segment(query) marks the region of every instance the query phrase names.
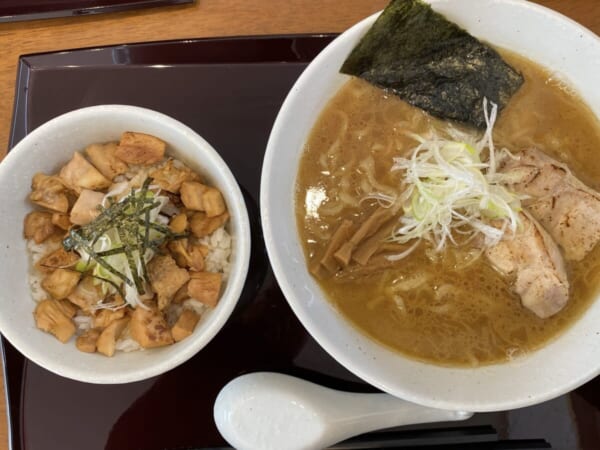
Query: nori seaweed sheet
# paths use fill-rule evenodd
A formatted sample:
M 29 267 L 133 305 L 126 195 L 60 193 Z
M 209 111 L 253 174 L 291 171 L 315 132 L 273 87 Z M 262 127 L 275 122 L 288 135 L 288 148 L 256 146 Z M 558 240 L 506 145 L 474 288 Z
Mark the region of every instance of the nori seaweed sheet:
M 429 5 L 420 0 L 392 0 L 371 28 L 347 58 L 340 71 L 346 74 L 357 76 L 377 86 L 391 91 L 405 101 L 441 119 L 448 119 L 472 125 L 482 130 L 486 127 L 483 109 L 483 98 L 496 103 L 500 112 L 523 83 L 523 76 L 506 63 L 494 49 L 476 39 L 461 28 L 433 10 Z

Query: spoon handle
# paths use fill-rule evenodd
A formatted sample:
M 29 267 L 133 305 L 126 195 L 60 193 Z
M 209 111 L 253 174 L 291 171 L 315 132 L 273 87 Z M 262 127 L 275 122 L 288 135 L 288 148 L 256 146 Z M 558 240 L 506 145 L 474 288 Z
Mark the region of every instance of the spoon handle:
M 435 422 L 456 421 L 469 419 L 473 414 L 469 412 L 445 410 L 427 407 L 400 399 L 387 394 L 362 394 L 342 392 L 329 390 L 320 393 L 322 400 L 332 391 L 335 395 L 330 397 L 331 402 L 324 402 L 323 411 L 336 426 L 331 431 L 331 444 L 348 438 L 357 435 L 380 429 L 406 425 Z

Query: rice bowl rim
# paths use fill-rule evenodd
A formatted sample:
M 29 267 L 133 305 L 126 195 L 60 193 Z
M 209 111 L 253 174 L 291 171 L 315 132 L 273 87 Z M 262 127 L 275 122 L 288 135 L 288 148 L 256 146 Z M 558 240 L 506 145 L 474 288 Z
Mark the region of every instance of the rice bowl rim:
M 0 251 L 0 263 L 5 269 L 0 278 L 4 282 L 0 295 L 0 308 L 9 308 L 0 314 L 0 331 L 9 342 L 27 358 L 48 370 L 62 376 L 79 381 L 102 384 L 126 383 L 143 380 L 163 373 L 183 363 L 197 353 L 218 333 L 233 311 L 244 286 L 250 259 L 250 225 L 244 197 L 234 175 L 221 157 L 209 143 L 188 126 L 165 114 L 137 106 L 112 104 L 86 107 L 68 112 L 51 119 L 30 132 L 11 150 L 0 165 L 0 196 L 3 200 L 0 226 L 11 231 L 11 244 L 2 245 Z M 35 154 L 39 156 L 41 143 L 53 139 L 59 141 L 73 135 L 87 142 L 84 146 L 73 144 L 69 150 L 60 150 L 62 154 L 71 155 L 76 151 L 82 151 L 85 145 L 113 140 L 124 131 L 137 131 L 152 134 L 166 141 L 168 146 L 167 155 L 181 160 L 222 192 L 230 215 L 228 231 L 231 236 L 230 272 L 217 306 L 203 316 L 194 333 L 183 341 L 165 347 L 130 353 L 121 352 L 110 358 L 96 354 L 90 355 L 77 350 L 72 339 L 64 344 L 34 326 L 33 313 L 36 303 L 28 290 L 27 301 L 31 303 L 29 317 L 16 316 L 11 305 L 11 296 L 20 288 L 6 289 L 15 279 L 7 276 L 7 272 L 18 270 L 23 267 L 23 257 L 29 259 L 29 255 L 18 250 L 26 242 L 22 235 L 22 222 L 25 216 L 7 219 L 11 203 L 19 210 L 28 197 L 32 173 L 45 170 L 52 164 L 55 169 L 69 160 L 58 157 L 36 162 Z M 86 134 L 101 134 L 105 130 L 106 137 L 87 139 L 76 134 L 80 127 L 87 130 Z M 43 347 L 38 337 L 32 338 L 33 333 L 40 333 L 50 340 L 49 349 Z M 27 272 L 11 274 L 18 280 L 30 276 Z M 94 362 L 93 358 L 101 358 L 103 362 Z M 17 264 L 9 264 L 16 257 Z M 34 208 L 29 202 L 29 211 Z M 24 265 L 29 268 L 29 261 Z

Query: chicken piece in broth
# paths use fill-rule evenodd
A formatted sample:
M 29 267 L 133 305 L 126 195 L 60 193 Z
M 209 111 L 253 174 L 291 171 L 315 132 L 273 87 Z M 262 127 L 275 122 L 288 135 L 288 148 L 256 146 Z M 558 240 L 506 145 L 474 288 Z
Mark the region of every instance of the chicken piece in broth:
M 524 203 L 531 213 L 548 231 L 564 251 L 566 259 L 580 261 L 594 248 L 600 239 L 600 194 L 587 186 L 577 179 L 564 164 L 552 158 L 538 149 L 532 148 L 524 151 L 516 159 L 508 158 L 502 171 L 513 176 L 521 180 L 511 186 L 514 190 L 532 197 Z
M 537 221 L 527 214 L 523 213 L 521 217 L 523 229 L 515 236 L 504 239 L 493 247 L 487 249 L 485 253 L 491 264 L 503 275 L 515 279 L 513 286 L 514 291 L 519 295 L 524 306 L 532 311 L 541 318 L 547 318 L 559 312 L 566 304 L 569 298 L 569 283 L 562 255 L 556 244 L 548 234 Z

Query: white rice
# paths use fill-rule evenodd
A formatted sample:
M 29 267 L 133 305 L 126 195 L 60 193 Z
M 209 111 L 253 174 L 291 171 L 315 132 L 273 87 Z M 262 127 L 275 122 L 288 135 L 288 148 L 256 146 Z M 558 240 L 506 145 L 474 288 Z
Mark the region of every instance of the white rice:
M 35 268 L 35 264 L 44 256 L 60 248 L 61 242 L 59 241 L 48 241 L 36 245 L 35 240 L 31 239 L 27 241 L 27 247 L 30 257 L 31 269 L 29 273 L 29 282 L 33 299 L 36 303 L 45 299 L 47 295 L 41 285 L 44 275 Z
M 188 309 L 193 311 L 200 316 L 209 308 L 206 305 L 195 299 L 191 298 L 183 302 L 183 309 Z
M 128 352 L 140 350 L 143 352 L 144 348 L 140 346 L 138 342 L 131 337 L 129 327 L 127 326 L 122 333 L 115 345 L 115 349 L 118 351 Z
M 44 290 L 41 286 L 41 282 L 43 278 L 41 274 L 37 270 L 33 273 L 29 273 L 29 281 L 31 289 L 32 297 L 36 303 L 42 301 L 47 295 Z
M 53 251 L 58 250 L 61 246 L 61 240 L 46 240 L 45 242 L 38 244 L 32 239 L 27 241 L 27 247 L 30 253 L 31 261 L 32 259 L 33 264 L 37 263 L 42 257 Z
M 92 317 L 88 315 L 86 315 L 80 312 L 78 312 L 73 318 L 73 320 L 79 332 L 78 334 L 82 333 L 88 330 L 92 327 Z
M 225 229 L 224 227 L 220 227 L 210 235 L 199 240 L 199 243 L 208 247 L 209 251 L 205 259 L 206 266 L 205 270 L 209 272 L 223 272 L 223 279 L 226 280 L 230 270 L 230 265 L 231 245 L 232 239 L 230 235 Z

